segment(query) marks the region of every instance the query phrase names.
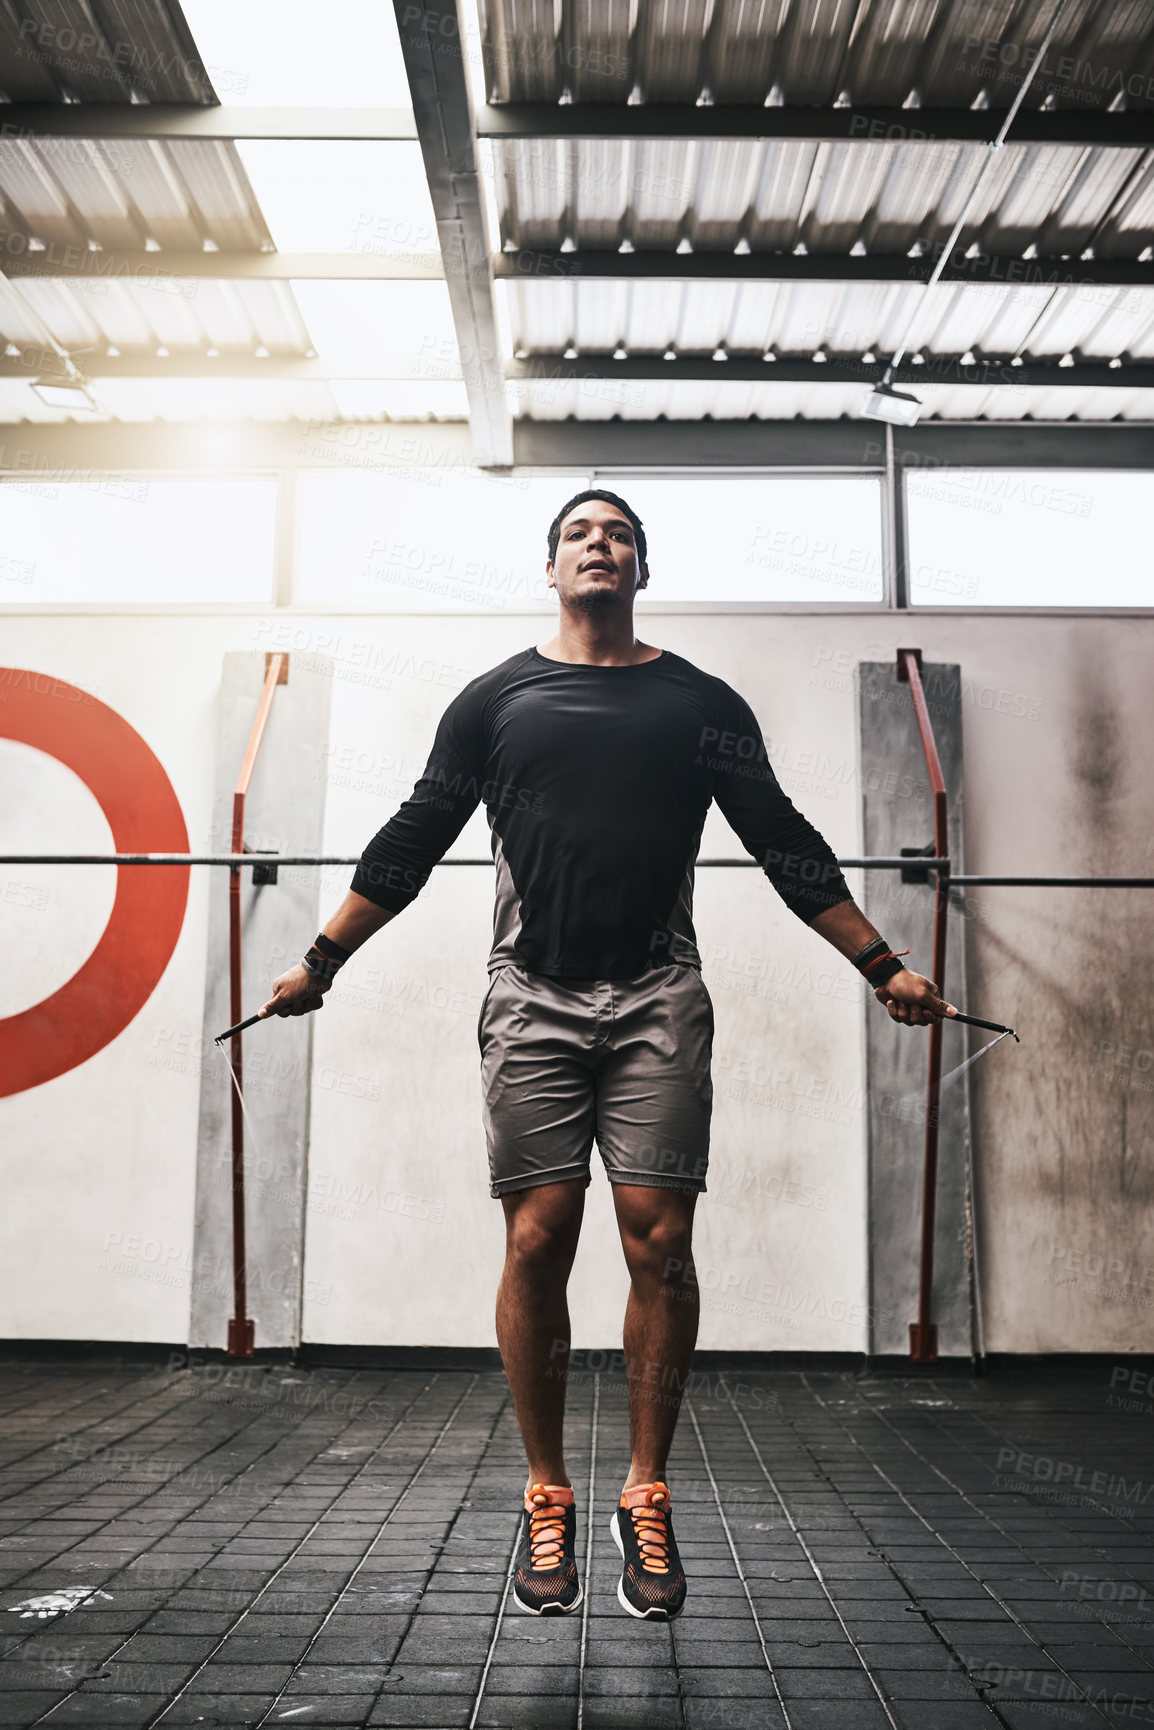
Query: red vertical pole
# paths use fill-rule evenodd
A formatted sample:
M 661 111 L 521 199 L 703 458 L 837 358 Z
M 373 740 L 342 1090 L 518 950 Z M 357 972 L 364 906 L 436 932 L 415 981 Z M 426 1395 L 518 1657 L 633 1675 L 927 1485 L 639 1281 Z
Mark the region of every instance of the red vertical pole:
M 910 1358 L 915 1362 L 933 1362 L 937 1356 L 937 1330 L 932 1318 L 932 1298 L 935 1213 L 943 1026 L 939 1020 L 930 1029 L 921 1227 L 918 1320 L 909 1325 Z M 949 852 L 946 788 L 921 679 L 921 650 L 898 649 L 897 677 L 909 685 L 932 792 L 934 808 L 934 849 L 936 858 L 947 859 Z M 944 992 L 949 881 L 948 869 L 938 868 L 935 873 L 935 895 L 933 957 L 933 979 L 939 990 Z
M 246 1267 L 244 1136 L 242 1035 L 236 1033 L 231 1040 L 231 1061 L 237 1082 L 231 1094 L 233 1276 L 234 1312 L 228 1323 L 227 1352 L 232 1357 L 251 1357 L 254 1349 L 254 1324 L 247 1314 Z M 276 686 L 288 682 L 288 655 L 266 655 L 266 674 L 261 697 L 234 794 L 231 853 L 243 854 L 246 798 L 271 709 Z M 242 982 L 241 866 L 230 865 L 229 897 L 230 1024 L 235 1025 L 242 1020 Z

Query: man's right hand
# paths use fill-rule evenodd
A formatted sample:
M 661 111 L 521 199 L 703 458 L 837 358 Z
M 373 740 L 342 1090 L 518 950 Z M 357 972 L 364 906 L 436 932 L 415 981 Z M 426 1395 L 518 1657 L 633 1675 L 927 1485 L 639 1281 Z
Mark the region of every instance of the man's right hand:
M 272 996 L 257 1013 L 262 1017 L 277 1016 L 298 1016 L 320 1009 L 323 1005 L 323 994 L 330 989 L 332 982 L 317 977 L 299 963 L 275 979 Z

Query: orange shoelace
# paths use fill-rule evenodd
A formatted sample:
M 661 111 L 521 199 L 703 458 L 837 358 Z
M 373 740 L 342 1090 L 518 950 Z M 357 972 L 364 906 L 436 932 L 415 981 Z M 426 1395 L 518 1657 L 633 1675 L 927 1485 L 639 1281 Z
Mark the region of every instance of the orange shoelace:
M 668 1492 L 664 1486 L 657 1486 L 650 1490 L 647 1505 L 629 1509 L 637 1538 L 642 1567 L 648 1572 L 667 1573 L 670 1566 L 668 1525 Z
M 526 1507 L 530 1514 L 529 1527 L 530 1566 L 535 1571 L 550 1571 L 559 1567 L 563 1559 L 566 1504 L 551 1500 L 548 1487 L 535 1484 L 526 1496 Z

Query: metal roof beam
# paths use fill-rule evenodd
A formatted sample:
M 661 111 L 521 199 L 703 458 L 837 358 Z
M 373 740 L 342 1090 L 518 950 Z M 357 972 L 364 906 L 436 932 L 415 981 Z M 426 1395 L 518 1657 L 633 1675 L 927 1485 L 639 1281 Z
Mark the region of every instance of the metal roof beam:
M 918 283 L 927 280 L 937 259 L 934 252 L 915 258 L 905 255 L 795 254 L 791 253 L 645 250 L 626 252 L 595 250 L 558 251 L 525 248 L 498 253 L 493 265 L 499 279 L 526 281 L 601 279 L 657 279 L 699 281 L 800 281 L 862 283 Z M 982 253 L 968 258 L 960 249 L 944 268 L 942 280 L 959 283 L 1002 284 L 1008 287 L 1119 286 L 1154 286 L 1154 262 L 1134 259 L 1039 257 L 1031 259 Z
M 483 467 L 508 467 L 512 462 L 512 421 L 505 392 L 502 350 L 498 333 L 490 253 L 461 25 L 455 0 L 428 0 L 420 9 L 403 0 L 393 2 L 425 170 L 436 219 L 446 280 L 465 379 L 477 464 Z
M 478 116 L 478 137 L 496 139 L 751 140 L 755 141 L 920 144 L 948 142 L 989 143 L 996 137 L 1009 109 L 967 109 L 666 104 L 510 103 L 486 106 Z M 1019 111 L 1008 134 L 1007 143 L 1132 148 L 1154 144 L 1154 110 L 1117 112 L 1028 109 Z
M 100 102 L 39 103 L 3 103 L 0 138 L 66 137 L 87 139 L 232 141 L 236 139 L 413 141 L 418 137 L 413 113 L 403 108 L 252 107 L 174 103 L 121 104 Z
M 325 358 L 287 355 L 258 358 L 249 353 L 208 356 L 196 352 L 163 356 L 132 353 L 101 357 L 86 351 L 77 351 L 71 358 L 88 381 L 131 379 L 139 380 L 182 379 L 229 381 L 258 379 L 317 384 L 345 381 L 461 382 L 462 370 L 443 361 L 434 372 L 428 362 L 415 357 L 411 362 L 336 362 Z M 53 381 L 68 382 L 69 376 L 48 349 L 28 344 L 19 355 L 0 355 L 0 380 Z
M 829 469 L 885 470 L 886 428 L 868 420 L 538 421 L 522 417 L 514 430 L 518 466 L 610 470 L 616 468 Z M 1154 468 L 1154 426 L 1125 423 L 1101 425 L 998 422 L 923 422 L 913 429 L 894 428 L 894 456 L 900 466 L 1149 470 Z
M 813 385 L 852 384 L 874 387 L 882 370 L 881 361 L 863 362 L 859 357 L 831 355 L 824 361 L 786 357 L 770 360 L 754 356 L 731 356 L 723 361 L 701 356 L 678 356 L 670 361 L 657 356 L 631 356 L 618 360 L 609 355 L 588 355 L 569 360 L 560 355 L 541 354 L 513 362 L 506 371 L 510 380 L 603 380 L 657 382 L 719 382 L 724 381 Z M 894 376 L 906 385 L 967 385 L 1030 388 L 1074 387 L 1107 388 L 1154 388 L 1154 362 L 1126 362 L 1115 367 L 1106 362 L 1080 361 L 1065 366 L 1053 361 L 1013 363 L 1008 359 L 983 358 L 968 363 L 958 356 L 928 355 L 923 364 L 903 363 Z
M 441 253 L 299 253 L 251 250 L 187 251 L 165 250 L 121 252 L 53 242 L 38 250 L 15 249 L 12 243 L 25 237 L 12 234 L 0 237 L 0 267 L 7 278 L 50 278 L 59 280 L 137 282 L 147 286 L 188 279 L 269 282 L 299 280 L 395 281 L 444 279 Z
M 502 381 L 606 380 L 624 382 L 739 382 L 743 383 L 875 386 L 882 363 L 861 361 L 860 357 L 831 355 L 824 363 L 805 357 L 783 357 L 771 362 L 754 356 L 731 356 L 727 361 L 688 355 L 668 361 L 653 355 L 615 360 L 606 354 L 567 359 L 557 355 L 539 355 L 507 363 L 499 375 Z M 257 378 L 303 383 L 357 380 L 465 382 L 468 390 L 471 370 L 466 362 L 462 372 L 443 363 L 434 371 L 418 357 L 410 363 L 335 362 L 324 357 L 180 354 L 99 356 L 78 350 L 71 358 L 87 379 L 189 379 L 244 380 Z M 921 365 L 905 362 L 897 374 L 901 383 L 909 386 L 956 385 L 1034 389 L 1061 387 L 1127 389 L 1154 389 L 1154 361 L 1125 362 L 1115 367 L 1106 362 L 1081 360 L 1065 366 L 1051 360 L 1012 364 L 1010 360 L 984 357 L 969 363 L 956 356 L 930 354 Z M 51 350 L 30 344 L 18 355 L 0 357 L 0 380 L 68 377 Z
M 113 472 L 213 472 L 305 466 L 385 465 L 443 467 L 448 452 L 468 462 L 468 430 L 463 424 L 294 421 L 280 422 L 19 423 L 0 426 L 0 476 L 58 482 Z M 518 466 L 563 469 L 657 467 L 882 469 L 886 429 L 871 421 L 535 421 L 521 418 L 514 429 Z M 912 429 L 894 429 L 894 452 L 899 464 L 980 467 L 1154 470 L 1154 426 L 1128 423 L 1101 425 L 1002 422 L 958 423 L 928 421 Z
M 716 139 L 809 142 L 984 143 L 994 138 L 1008 110 L 871 107 L 766 107 L 757 105 L 510 103 L 483 107 L 478 114 L 477 137 L 496 139 Z M 192 140 L 274 139 L 405 141 L 418 137 L 418 122 L 409 110 L 394 108 L 271 108 L 173 103 L 15 103 L 4 104 L 0 138 L 45 136 L 93 139 Z M 1007 142 L 1131 149 L 1154 143 L 1154 110 L 1104 111 L 1024 109 L 1015 119 Z
M 199 251 L 113 251 L 57 242 L 29 251 L 22 236 L 10 234 L 0 252 L 0 265 L 7 277 L 151 282 L 185 279 L 248 281 L 333 280 L 444 280 L 440 253 L 298 253 L 250 250 Z M 576 280 L 793 281 L 864 283 L 920 283 L 930 275 L 935 256 L 873 255 L 643 251 L 624 253 L 589 249 L 569 252 L 524 248 L 495 254 L 492 261 L 495 278 L 516 281 Z M 946 282 L 1048 288 L 1084 286 L 1154 287 L 1154 262 L 1128 258 L 1024 258 L 984 253 L 971 258 L 960 255 L 945 267 Z

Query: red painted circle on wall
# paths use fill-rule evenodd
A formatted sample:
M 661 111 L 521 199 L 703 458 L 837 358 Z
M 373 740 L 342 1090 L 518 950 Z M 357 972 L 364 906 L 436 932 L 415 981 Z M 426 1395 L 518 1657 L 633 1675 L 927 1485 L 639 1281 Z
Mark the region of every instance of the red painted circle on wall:
M 120 866 L 112 911 L 100 941 L 78 972 L 50 997 L 18 1014 L 0 1020 L 0 1097 L 18 1093 L 58 1077 L 94 1056 L 121 1033 L 148 1000 L 164 972 L 180 934 L 187 901 L 190 867 Z M 0 667 L 0 736 L 40 749 L 73 771 L 93 794 L 108 821 L 116 852 L 188 852 L 188 837 L 179 802 L 165 770 L 145 741 L 118 713 L 82 689 L 42 673 Z

